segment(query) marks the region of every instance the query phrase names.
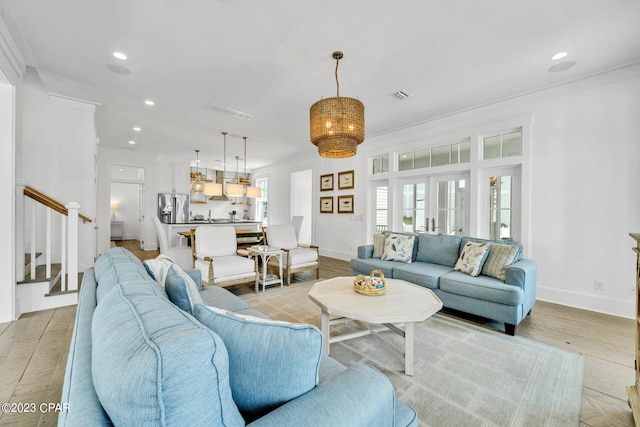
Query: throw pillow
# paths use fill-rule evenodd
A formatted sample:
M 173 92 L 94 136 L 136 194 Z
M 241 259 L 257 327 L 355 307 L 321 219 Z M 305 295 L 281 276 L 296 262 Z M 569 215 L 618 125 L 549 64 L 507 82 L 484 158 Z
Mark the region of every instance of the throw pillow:
M 384 251 L 384 247 L 386 239 L 386 235 L 381 233 L 376 233 L 373 237 L 373 244 L 374 248 L 373 251 L 372 258 L 381 258 L 382 255 Z
M 482 270 L 482 274 L 485 275 L 496 278 L 504 282 L 506 279 L 506 268 L 513 263 L 519 250 L 518 246 L 505 244 L 490 243 L 490 250 Z
M 251 316 L 242 316 L 223 310 L 198 304 L 194 309 L 194 317 L 222 338 L 229 355 L 230 364 L 229 371 L 230 384 L 234 400 L 244 417 L 248 423 L 283 404 L 313 389 L 317 383 L 322 350 L 322 334 L 319 329 L 311 325 L 286 323 L 262 319 Z
M 412 260 L 415 236 L 409 236 L 397 234 L 387 234 L 385 241 L 384 250 L 381 259 L 391 261 L 400 261 L 411 264 Z
M 192 314 L 194 305 L 203 303 L 198 287 L 191 277 L 186 273 L 177 265 L 172 265 L 166 274 L 165 283 L 165 289 L 169 298 L 169 300 L 186 312 Z
M 483 263 L 485 262 L 489 249 L 489 243 L 481 243 L 467 242 L 464 246 L 456 263 L 453 269 L 470 275 L 474 277 L 478 276 L 482 270 Z

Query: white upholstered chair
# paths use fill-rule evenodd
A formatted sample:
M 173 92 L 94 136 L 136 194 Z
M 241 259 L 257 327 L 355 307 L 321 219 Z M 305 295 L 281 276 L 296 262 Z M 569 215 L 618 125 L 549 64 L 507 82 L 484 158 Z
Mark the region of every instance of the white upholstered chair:
M 209 285 L 215 285 L 223 287 L 242 283 L 255 282 L 257 278 L 257 259 L 251 259 L 237 255 L 237 240 L 235 226 L 202 226 L 195 229 L 195 234 L 192 238 L 192 245 L 195 267 L 201 271 L 202 279 L 207 281 Z
M 266 241 L 268 246 L 277 248 L 283 250 L 283 272 L 286 276 L 286 284 L 289 285 L 291 281 L 291 274 L 309 269 L 316 269 L 316 279 L 319 279 L 319 267 L 318 246 L 299 244 L 293 224 L 286 224 L 284 225 L 271 225 L 266 228 Z M 278 266 L 270 263 L 269 267 L 274 268 Z
M 160 253 L 167 256 L 173 260 L 182 270 L 187 270 L 194 268 L 191 248 L 187 247 L 168 247 L 168 239 L 164 229 L 158 217 L 153 216 L 152 221 L 156 231 Z

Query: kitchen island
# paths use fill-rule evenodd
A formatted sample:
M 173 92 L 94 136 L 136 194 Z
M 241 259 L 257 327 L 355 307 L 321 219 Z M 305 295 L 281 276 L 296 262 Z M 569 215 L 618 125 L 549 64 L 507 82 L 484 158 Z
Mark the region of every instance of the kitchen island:
M 235 227 L 238 238 L 238 247 L 248 246 L 259 243 L 261 239 L 262 225 L 262 221 L 246 220 L 214 220 L 209 221 L 205 220 L 192 221 L 188 223 L 162 224 L 168 238 L 170 247 L 184 245 L 188 244 L 184 236 L 178 233 L 183 232 L 187 232 L 191 229 L 201 226 L 226 226 L 230 225 Z

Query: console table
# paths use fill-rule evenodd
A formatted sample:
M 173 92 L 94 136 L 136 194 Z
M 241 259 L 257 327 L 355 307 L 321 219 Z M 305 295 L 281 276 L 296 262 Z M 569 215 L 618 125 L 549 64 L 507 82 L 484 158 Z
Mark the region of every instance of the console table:
M 120 239 L 118 240 L 123 240 L 124 230 L 124 222 L 122 221 L 111 221 L 110 234 L 110 239 L 113 240 Z

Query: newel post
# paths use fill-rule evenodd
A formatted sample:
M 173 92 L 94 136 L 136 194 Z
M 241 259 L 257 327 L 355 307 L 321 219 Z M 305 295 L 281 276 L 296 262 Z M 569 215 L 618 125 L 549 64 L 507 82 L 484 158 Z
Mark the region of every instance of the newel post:
M 78 289 L 78 213 L 81 206 L 75 202 L 71 202 L 64 206 L 68 209 L 67 246 L 68 244 L 68 266 L 67 270 L 68 274 L 68 283 L 67 290 L 72 291 Z

